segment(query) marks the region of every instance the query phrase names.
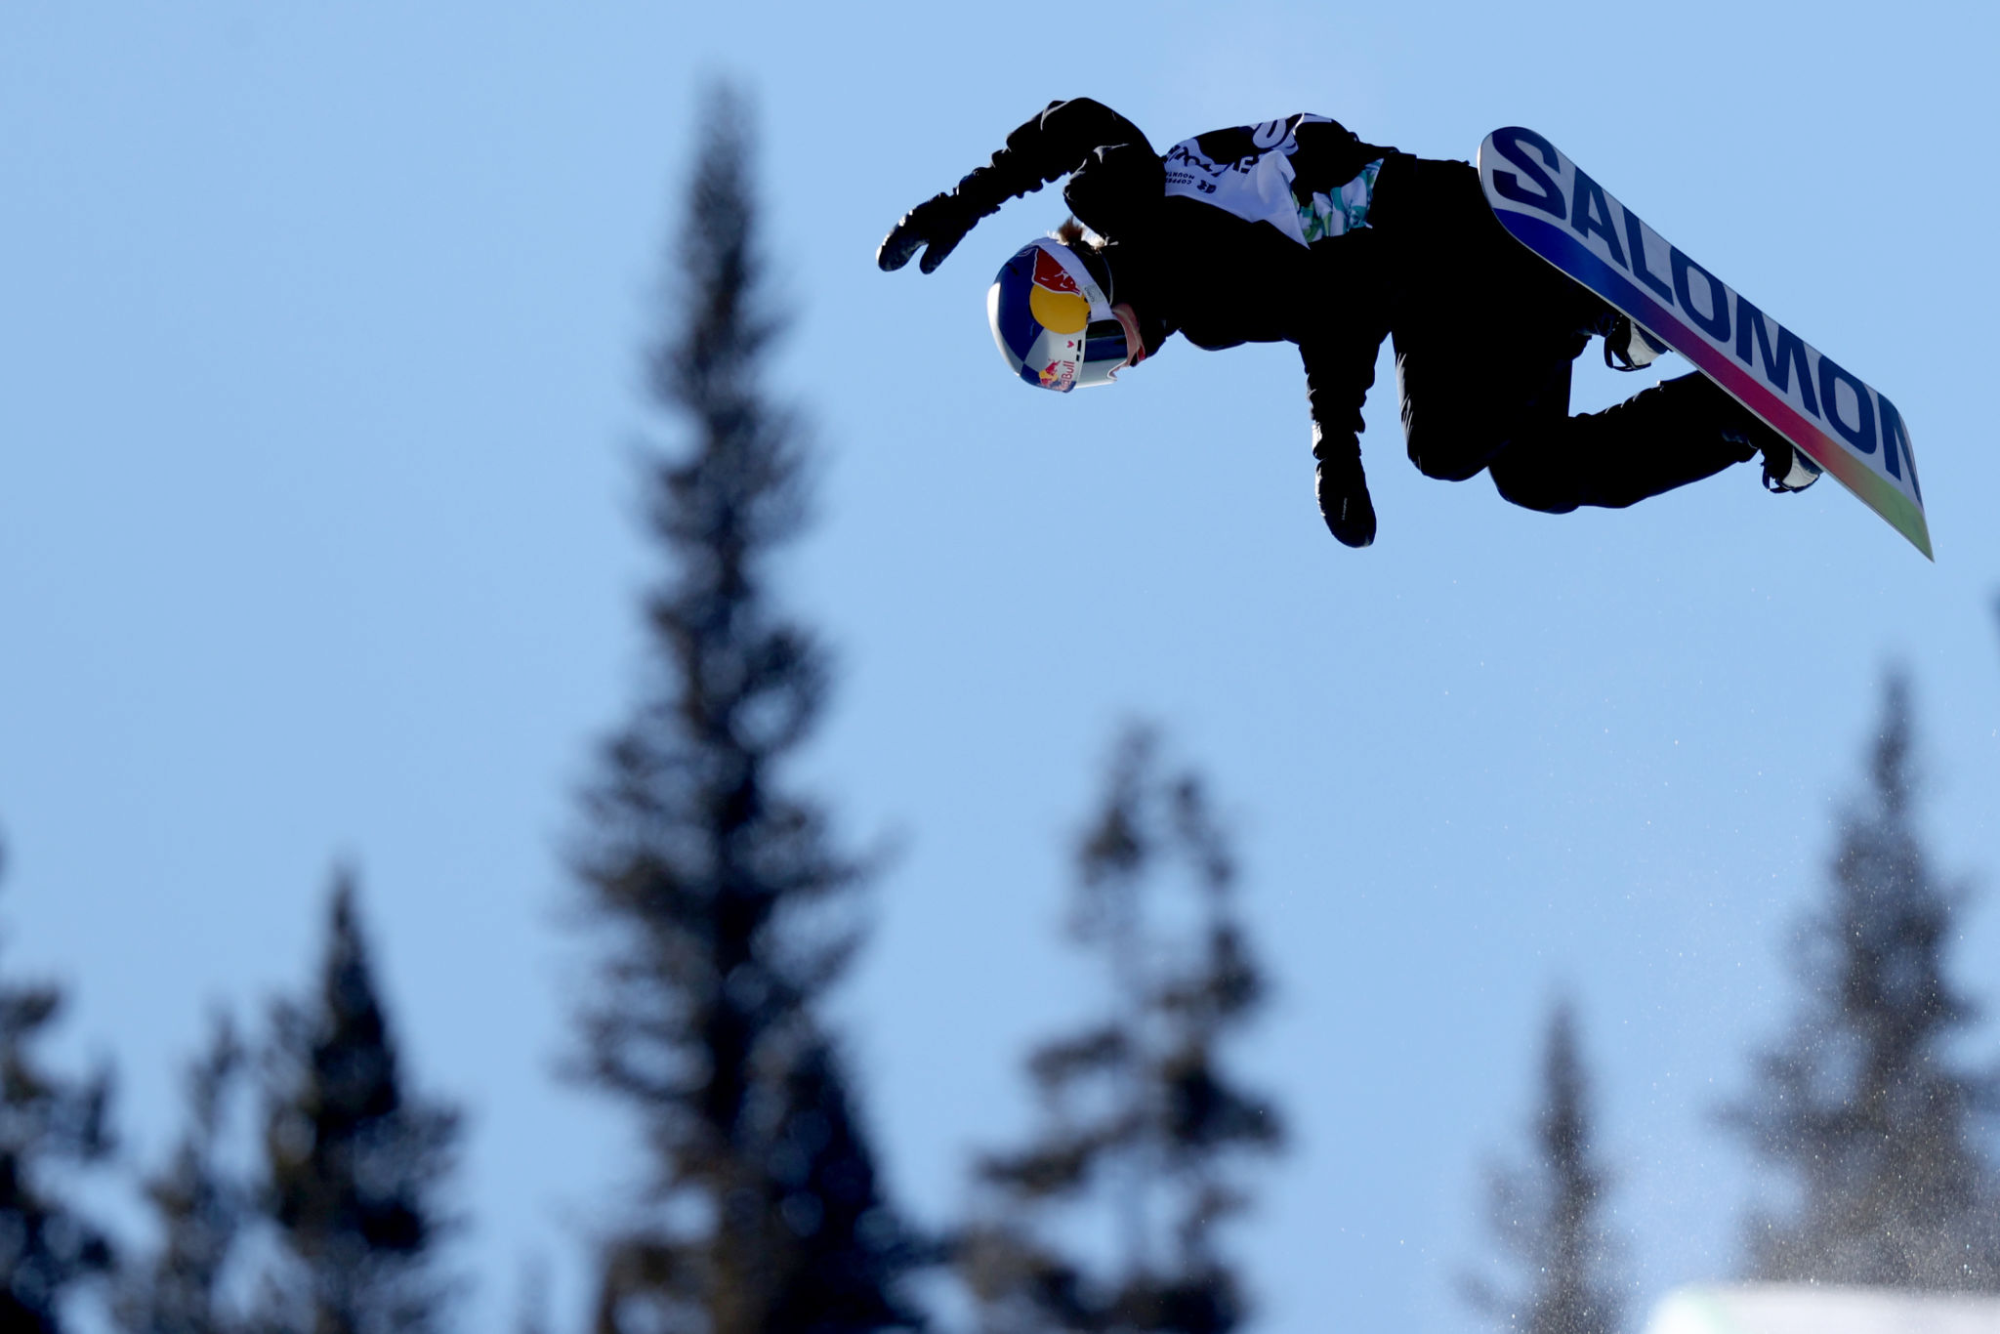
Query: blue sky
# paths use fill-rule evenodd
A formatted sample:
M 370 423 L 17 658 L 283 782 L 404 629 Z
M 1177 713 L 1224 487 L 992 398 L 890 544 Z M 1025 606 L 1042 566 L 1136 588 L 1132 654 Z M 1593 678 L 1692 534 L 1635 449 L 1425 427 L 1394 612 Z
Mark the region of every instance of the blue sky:
M 854 842 L 892 836 L 902 852 L 875 892 L 876 937 L 841 1005 L 896 1188 L 932 1220 L 961 1202 L 965 1154 L 1024 1127 L 1018 1053 L 1089 994 L 1056 938 L 1067 850 L 1118 722 L 1157 718 L 1236 820 L 1250 912 L 1281 991 L 1248 1065 L 1288 1105 L 1297 1145 L 1239 1236 L 1271 1329 L 1469 1330 L 1451 1279 L 1481 1254 L 1477 1165 L 1518 1136 L 1542 1014 L 1559 987 L 1578 1000 L 1640 1294 L 1731 1271 L 1749 1169 L 1707 1120 L 1787 1013 L 1785 933 L 1816 892 L 1891 662 L 1914 675 L 1936 850 L 1955 872 L 2000 865 L 2000 646 L 1989 604 L 2000 570 L 1990 404 L 1995 17 L 1968 5 L 1163 5 L 1120 13 L 782 4 L 274 8 L 249 2 L 77 7 L 23 0 L 0 14 L 0 815 L 7 835 L 6 960 L 72 984 L 71 1048 L 115 1055 L 133 1155 L 158 1151 L 179 1118 L 174 1082 L 212 1001 L 249 1006 L 306 978 L 335 861 L 356 863 L 391 999 L 423 1083 L 468 1105 L 473 1315 L 507 1312 L 524 1263 L 546 1256 L 561 1317 L 583 1300 L 582 1238 L 638 1167 L 620 1120 L 553 1078 L 581 959 L 562 929 L 574 791 L 637 681 L 633 445 L 651 432 L 637 373 L 705 79 L 734 76 L 757 98 L 774 266 L 798 320 L 773 382 L 808 408 L 821 448 L 820 523 L 785 571 L 790 599 L 838 648 L 839 696 L 800 777 L 831 797 Z M 1403 460 L 1386 362 L 1363 440 L 1382 536 L 1359 554 L 1332 542 L 1313 509 L 1302 377 L 1289 347 L 1166 352 L 1107 393 L 1036 396 L 1006 377 L 983 324 L 983 289 L 1006 254 L 1063 217 L 1053 191 L 1008 206 L 931 277 L 875 272 L 871 250 L 897 214 L 971 168 L 1046 100 L 1088 93 L 1120 109 L 1162 145 L 1205 129 L 1313 109 L 1413 153 L 1464 158 L 1498 124 L 1538 128 L 1693 257 L 1897 400 L 1923 463 L 1936 566 L 1835 486 L 1770 498 L 1747 467 L 1626 512 L 1547 517 L 1418 474 Z M 1960 977 L 1994 1000 L 2000 913 L 1967 918 Z M 1585 367 L 1574 404 L 1600 407 L 1646 382 Z

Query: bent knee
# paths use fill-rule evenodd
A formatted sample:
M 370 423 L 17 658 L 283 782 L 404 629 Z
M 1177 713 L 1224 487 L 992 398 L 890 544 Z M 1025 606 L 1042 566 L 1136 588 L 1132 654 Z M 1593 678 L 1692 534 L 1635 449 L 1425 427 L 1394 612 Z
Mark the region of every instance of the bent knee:
M 1498 493 L 1510 503 L 1535 511 L 1558 514 L 1572 512 L 1584 503 L 1573 478 L 1558 470 L 1502 455 L 1490 462 L 1488 470 Z
M 1426 476 L 1439 480 L 1458 482 L 1475 477 L 1504 447 L 1505 441 L 1455 422 L 1445 429 L 1423 429 L 1421 421 L 1406 414 L 1403 423 L 1409 460 Z

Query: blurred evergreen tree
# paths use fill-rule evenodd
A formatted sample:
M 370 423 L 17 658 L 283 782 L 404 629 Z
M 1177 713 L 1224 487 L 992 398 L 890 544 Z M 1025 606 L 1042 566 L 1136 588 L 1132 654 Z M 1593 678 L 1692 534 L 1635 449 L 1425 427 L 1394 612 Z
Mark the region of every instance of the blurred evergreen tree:
M 1530 1154 L 1526 1165 L 1494 1166 L 1488 1173 L 1488 1226 L 1514 1274 L 1510 1281 L 1473 1278 L 1464 1285 L 1469 1302 L 1503 1329 L 1524 1334 L 1611 1334 L 1619 1328 L 1623 1310 L 1614 1260 L 1618 1249 L 1602 1217 L 1610 1178 L 1596 1154 L 1589 1076 L 1582 1056 L 1573 1005 L 1563 1000 L 1551 1011 L 1542 1059 L 1540 1098 L 1530 1129 Z
M 1945 958 L 1967 891 L 1942 881 L 1926 855 L 1915 824 L 1911 710 L 1907 680 L 1895 675 L 1886 682 L 1883 718 L 1868 761 L 1868 793 L 1843 816 L 1826 902 L 1806 923 L 1795 968 L 1806 997 L 1790 1034 L 1756 1058 L 1750 1094 L 1724 1114 L 1760 1158 L 1786 1177 L 1797 1205 L 1792 1210 L 1758 1209 L 1748 1221 L 1749 1268 L 1757 1278 L 1941 1290 L 2000 1291 L 2000 1182 L 1976 1132 L 1979 1118 L 2000 1110 L 2000 1085 L 1992 1070 L 1974 1071 L 1954 1059 L 1954 1038 L 1974 1021 L 1975 1007 L 1947 978 Z
M 189 1124 L 166 1166 L 147 1180 L 144 1193 L 159 1226 L 159 1244 L 151 1259 L 123 1278 L 116 1313 L 119 1326 L 133 1334 L 230 1334 L 245 1327 L 241 1316 L 231 1308 L 225 1288 L 230 1262 L 256 1203 L 239 1166 L 228 1161 L 235 1095 L 245 1073 L 246 1053 L 227 1014 L 215 1015 L 208 1047 L 187 1072 Z
M 1224 1067 L 1225 1048 L 1256 1014 L 1265 987 L 1234 905 L 1235 866 L 1197 777 L 1159 774 L 1154 736 L 1132 728 L 1118 746 L 1101 808 L 1080 847 L 1071 934 L 1103 963 L 1112 1001 L 1104 1018 L 1073 1036 L 1049 1042 L 1031 1054 L 1029 1069 L 1042 1105 L 1042 1128 L 1019 1152 L 987 1155 L 978 1163 L 979 1201 L 956 1246 L 959 1269 L 978 1306 L 980 1326 L 991 1334 L 1057 1330 L 1221 1334 L 1239 1327 L 1248 1315 L 1244 1285 L 1216 1243 L 1220 1225 L 1248 1204 L 1236 1166 L 1244 1151 L 1271 1152 L 1281 1143 L 1279 1120 L 1269 1101 L 1239 1086 Z M 1176 865 L 1190 894 L 1178 901 L 1157 892 Z
M 519 1276 L 520 1284 L 517 1296 L 514 1326 L 515 1334 L 552 1334 L 553 1328 L 549 1312 L 550 1299 L 548 1270 L 544 1261 L 538 1257 L 526 1265 Z
M 109 1273 L 114 1258 L 107 1234 L 63 1196 L 74 1172 L 104 1164 L 113 1149 L 108 1122 L 110 1075 L 103 1069 L 82 1080 L 64 1077 L 45 1068 L 37 1050 L 61 1011 L 64 998 L 58 986 L 0 982 L 0 1330 L 47 1334 L 63 1329 L 62 1310 L 72 1291 Z
M 259 1295 L 256 1328 L 286 1334 L 415 1334 L 441 1328 L 454 1284 L 442 1271 L 439 1250 L 453 1223 L 442 1201 L 461 1129 L 456 1111 L 418 1099 L 410 1092 L 380 999 L 358 917 L 353 880 L 342 874 L 333 888 L 327 944 L 316 995 L 304 1003 L 280 1002 L 274 1009 L 266 1073 L 264 1121 L 265 1209 L 275 1234 L 277 1254 Z
M 802 428 L 759 383 L 780 324 L 766 297 L 746 105 L 722 89 L 710 99 L 676 255 L 678 281 L 666 304 L 666 332 L 648 360 L 654 405 L 691 428 L 689 445 L 648 462 L 648 529 L 667 568 L 646 597 L 647 674 L 631 718 L 605 747 L 574 859 L 600 964 L 581 1012 L 581 1077 L 619 1098 L 639 1116 L 651 1162 L 635 1214 L 603 1241 L 597 1329 L 726 1334 L 840 1334 L 915 1324 L 898 1287 L 914 1248 L 882 1197 L 871 1150 L 853 1114 L 847 1076 L 817 1008 L 860 939 L 852 896 L 862 868 L 834 848 L 822 809 L 783 787 L 781 770 L 819 719 L 828 682 L 815 637 L 772 605 L 771 557 L 800 532 L 806 517 Z

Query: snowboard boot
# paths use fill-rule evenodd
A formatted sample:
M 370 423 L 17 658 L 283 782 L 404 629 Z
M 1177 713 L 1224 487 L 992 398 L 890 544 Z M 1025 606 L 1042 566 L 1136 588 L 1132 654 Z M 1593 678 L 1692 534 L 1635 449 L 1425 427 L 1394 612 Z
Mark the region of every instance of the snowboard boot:
M 1669 349 L 1624 314 L 1614 313 L 1609 327 L 1604 333 L 1604 356 L 1607 367 L 1623 371 L 1638 370 L 1651 364 Z
M 1773 494 L 1799 492 L 1809 487 L 1821 476 L 1822 468 L 1777 431 L 1738 405 L 1743 421 L 1724 426 L 1722 433 L 1725 438 L 1759 450 L 1763 460 L 1763 485 Z
M 1786 438 L 1698 372 L 1661 383 L 1657 388 L 1674 392 L 1691 428 L 1713 431 L 1722 441 L 1762 455 L 1764 487 L 1777 494 L 1804 490 L 1820 477 L 1820 468 Z
M 1779 447 L 1760 446 L 1764 455 L 1764 469 L 1763 478 L 1766 489 L 1774 493 L 1785 493 L 1801 491 L 1812 485 L 1823 472 L 1818 464 L 1788 441 L 1782 441 Z

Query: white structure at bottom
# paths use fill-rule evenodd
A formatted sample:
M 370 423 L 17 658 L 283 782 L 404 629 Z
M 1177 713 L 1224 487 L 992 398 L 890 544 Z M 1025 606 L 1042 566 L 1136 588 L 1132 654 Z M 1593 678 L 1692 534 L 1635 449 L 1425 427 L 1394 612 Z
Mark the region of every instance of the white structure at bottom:
M 1889 1289 L 1785 1284 L 1691 1286 L 1674 1291 L 1659 1303 L 1645 1328 L 1645 1334 L 2000 1334 L 2000 1297 L 1912 1293 Z

